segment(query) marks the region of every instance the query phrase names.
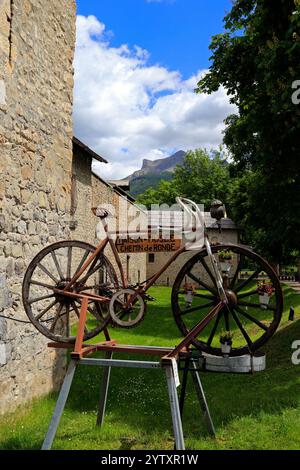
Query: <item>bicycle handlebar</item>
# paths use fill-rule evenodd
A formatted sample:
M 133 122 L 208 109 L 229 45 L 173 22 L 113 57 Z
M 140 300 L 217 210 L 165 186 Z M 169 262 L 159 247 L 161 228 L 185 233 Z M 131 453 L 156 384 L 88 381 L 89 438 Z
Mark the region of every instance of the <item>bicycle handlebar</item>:
M 205 222 L 203 214 L 200 209 L 198 205 L 193 201 L 189 199 L 180 197 L 176 197 L 176 201 L 183 209 L 185 211 L 191 216 L 195 218 L 196 224 L 198 222 L 205 227 Z

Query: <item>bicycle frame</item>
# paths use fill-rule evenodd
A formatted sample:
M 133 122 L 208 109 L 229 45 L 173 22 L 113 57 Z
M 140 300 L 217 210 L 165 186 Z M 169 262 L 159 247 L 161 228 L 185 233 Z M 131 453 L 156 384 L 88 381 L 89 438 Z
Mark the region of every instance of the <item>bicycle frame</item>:
M 106 222 L 103 222 L 104 230 L 106 234 L 106 238 L 98 245 L 95 251 L 87 260 L 79 271 L 78 271 L 62 291 L 66 294 L 80 278 L 83 273 L 90 267 L 90 270 L 96 264 L 100 254 L 104 251 L 108 244 L 110 245 L 119 270 L 121 275 L 122 287 L 124 289 L 128 288 L 128 284 L 121 260 L 112 236 L 116 236 L 120 234 L 119 232 L 109 232 L 108 226 Z M 145 294 L 156 282 L 160 277 L 176 260 L 181 254 L 188 251 L 185 245 L 175 252 L 164 266 L 153 276 L 135 290 L 135 295 L 131 298 L 129 303 L 133 303 L 136 296 Z M 227 299 L 223 284 L 223 279 L 216 260 L 212 252 L 208 236 L 205 231 L 204 238 L 204 244 L 203 249 L 206 248 L 209 258 L 211 261 L 216 281 L 217 288 L 221 299 L 224 303 L 227 303 Z M 100 301 L 110 301 L 110 299 L 102 296 L 94 295 L 92 296 Z M 132 235 L 133 233 L 128 232 L 128 235 Z M 145 235 L 143 232 L 139 235 Z

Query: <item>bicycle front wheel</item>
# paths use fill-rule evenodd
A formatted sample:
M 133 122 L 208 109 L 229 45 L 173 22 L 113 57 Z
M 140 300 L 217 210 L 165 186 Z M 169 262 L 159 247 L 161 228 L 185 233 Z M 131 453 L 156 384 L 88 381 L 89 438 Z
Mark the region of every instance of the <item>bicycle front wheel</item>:
M 224 354 L 223 340 L 224 334 L 231 337 L 230 355 L 237 356 L 254 352 L 260 348 L 272 337 L 279 325 L 282 316 L 283 306 L 283 296 L 279 280 L 273 268 L 261 257 L 248 248 L 243 246 L 228 244 L 212 246 L 212 251 L 218 261 L 223 278 L 224 287 L 228 301 L 228 305 L 224 306 L 216 318 L 211 321 L 194 341 L 192 345 L 206 353 L 220 356 Z M 206 250 L 204 249 L 188 261 L 180 271 L 174 283 L 172 294 L 172 307 L 175 320 L 180 330 L 184 336 L 210 312 L 220 301 L 211 263 Z M 269 291 L 268 295 L 263 296 L 261 291 L 265 289 Z M 268 288 L 262 289 L 262 285 Z

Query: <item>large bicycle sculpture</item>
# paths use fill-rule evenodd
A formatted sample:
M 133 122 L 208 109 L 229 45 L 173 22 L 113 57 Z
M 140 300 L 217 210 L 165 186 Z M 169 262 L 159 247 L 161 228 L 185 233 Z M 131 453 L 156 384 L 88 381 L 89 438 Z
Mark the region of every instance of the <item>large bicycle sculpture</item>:
M 65 241 L 56 243 L 42 250 L 30 263 L 23 282 L 23 301 L 26 313 L 33 324 L 42 334 L 54 341 L 62 343 L 74 343 L 76 339 L 76 329 L 80 314 L 81 297 L 84 293 L 89 296 L 88 314 L 84 340 L 90 340 L 104 330 L 111 324 L 125 328 L 135 327 L 144 319 L 147 302 L 153 299 L 146 293 L 158 280 L 161 275 L 175 262 L 177 258 L 188 250 L 187 245 L 178 247 L 164 267 L 150 279 L 135 286 L 129 286 L 122 266 L 116 241 L 109 231 L 107 222 L 108 212 L 98 207 L 94 212 L 102 221 L 107 237 L 96 247 L 84 242 L 76 241 Z M 231 354 L 236 356 L 255 351 L 264 345 L 275 332 L 281 320 L 283 305 L 282 291 L 278 277 L 269 263 L 246 246 L 231 244 L 211 244 L 205 232 L 203 248 L 199 250 L 187 261 L 179 272 L 174 283 L 171 297 L 173 316 L 182 334 L 186 336 L 201 322 L 200 334 L 193 338 L 192 345 L 205 352 L 216 355 L 222 355 L 220 336 L 222 330 L 233 333 L 233 346 Z M 179 197 L 177 201 L 186 212 L 200 224 L 204 225 L 203 216 L 194 202 Z M 210 213 L 218 221 L 219 227 L 224 214 L 223 203 L 215 202 Z M 116 261 L 113 265 L 105 255 L 105 250 L 109 245 Z M 148 237 L 148 233 L 139 236 Z

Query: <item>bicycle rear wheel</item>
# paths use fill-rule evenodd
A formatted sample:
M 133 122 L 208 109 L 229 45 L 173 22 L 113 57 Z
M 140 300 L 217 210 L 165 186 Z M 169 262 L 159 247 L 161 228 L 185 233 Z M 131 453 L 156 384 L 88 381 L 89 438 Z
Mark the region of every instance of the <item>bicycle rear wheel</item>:
M 22 293 L 25 311 L 32 324 L 46 337 L 57 342 L 74 343 L 76 339 L 77 326 L 80 313 L 80 299 L 69 297 L 61 293 L 57 294 L 54 289 L 62 290 L 81 268 L 96 248 L 89 244 L 77 241 L 62 241 L 49 246 L 42 250 L 31 262 L 24 277 Z M 90 301 L 88 311 L 84 340 L 89 340 L 101 332 L 108 324 L 110 319 L 108 306 L 110 299 L 118 286 L 118 280 L 114 268 L 102 252 L 81 276 L 71 289 L 72 292 L 79 294 L 96 294 L 108 298 L 107 302 Z

